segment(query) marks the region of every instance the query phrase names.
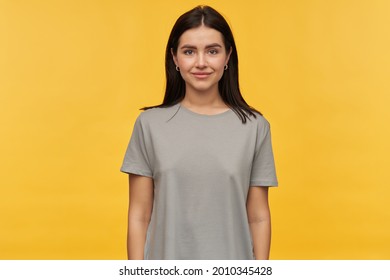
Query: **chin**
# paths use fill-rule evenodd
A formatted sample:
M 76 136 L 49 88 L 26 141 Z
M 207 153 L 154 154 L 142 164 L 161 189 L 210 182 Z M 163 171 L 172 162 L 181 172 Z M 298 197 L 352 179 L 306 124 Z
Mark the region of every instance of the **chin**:
M 215 85 L 192 85 L 194 84 L 190 85 L 191 88 L 196 91 L 201 92 L 206 92 L 214 89 Z M 217 86 L 218 88 L 218 85 Z
M 207 92 L 213 89 L 210 87 L 193 87 L 194 90 L 198 92 Z

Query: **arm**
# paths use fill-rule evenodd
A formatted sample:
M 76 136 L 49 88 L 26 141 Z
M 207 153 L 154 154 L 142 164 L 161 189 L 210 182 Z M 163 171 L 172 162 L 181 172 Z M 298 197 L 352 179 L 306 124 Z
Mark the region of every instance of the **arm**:
M 254 252 L 255 257 L 257 260 L 261 259 L 266 260 L 269 258 L 271 235 L 271 222 L 269 206 L 268 201 L 268 187 L 250 187 L 247 200 L 247 214 L 252 238 L 253 242 Z
M 134 259 L 144 259 L 144 247 L 146 239 L 146 233 L 150 221 L 153 205 L 153 182 L 152 178 L 133 174 L 129 174 L 129 186 L 130 184 L 129 193 L 130 196 L 129 201 L 128 224 L 127 246 L 128 258 L 129 260 Z

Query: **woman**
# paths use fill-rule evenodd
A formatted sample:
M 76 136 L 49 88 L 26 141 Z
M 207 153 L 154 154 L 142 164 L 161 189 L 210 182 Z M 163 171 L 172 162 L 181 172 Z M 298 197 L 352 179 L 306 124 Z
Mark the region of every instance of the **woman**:
M 121 171 L 129 174 L 130 196 L 128 238 L 128 259 L 269 259 L 271 228 L 268 201 L 268 186 L 277 186 L 269 123 L 261 114 L 246 103 L 240 93 L 238 79 L 238 57 L 233 35 L 226 21 L 217 11 L 207 6 L 199 6 L 181 16 L 172 29 L 166 49 L 166 90 L 162 105 L 145 108 L 136 121 Z

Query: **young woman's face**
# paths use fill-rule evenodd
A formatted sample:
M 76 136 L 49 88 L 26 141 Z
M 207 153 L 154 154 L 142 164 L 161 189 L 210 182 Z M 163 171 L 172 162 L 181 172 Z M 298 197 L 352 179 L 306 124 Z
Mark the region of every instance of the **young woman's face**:
M 202 26 L 185 31 L 180 38 L 176 55 L 173 55 L 175 64 L 180 68 L 180 73 L 186 84 L 186 91 L 190 90 L 198 92 L 205 92 L 218 90 L 218 83 L 224 72 L 224 68 L 227 64 L 230 56 L 230 50 L 227 54 L 225 47 L 222 34 L 216 30 L 202 25 Z

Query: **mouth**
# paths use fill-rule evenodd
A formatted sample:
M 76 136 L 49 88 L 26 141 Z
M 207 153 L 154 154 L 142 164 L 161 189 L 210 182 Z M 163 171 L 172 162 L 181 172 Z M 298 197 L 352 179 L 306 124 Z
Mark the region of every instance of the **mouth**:
M 204 79 L 210 76 L 213 73 L 205 72 L 196 72 L 192 73 L 193 76 L 199 79 Z

